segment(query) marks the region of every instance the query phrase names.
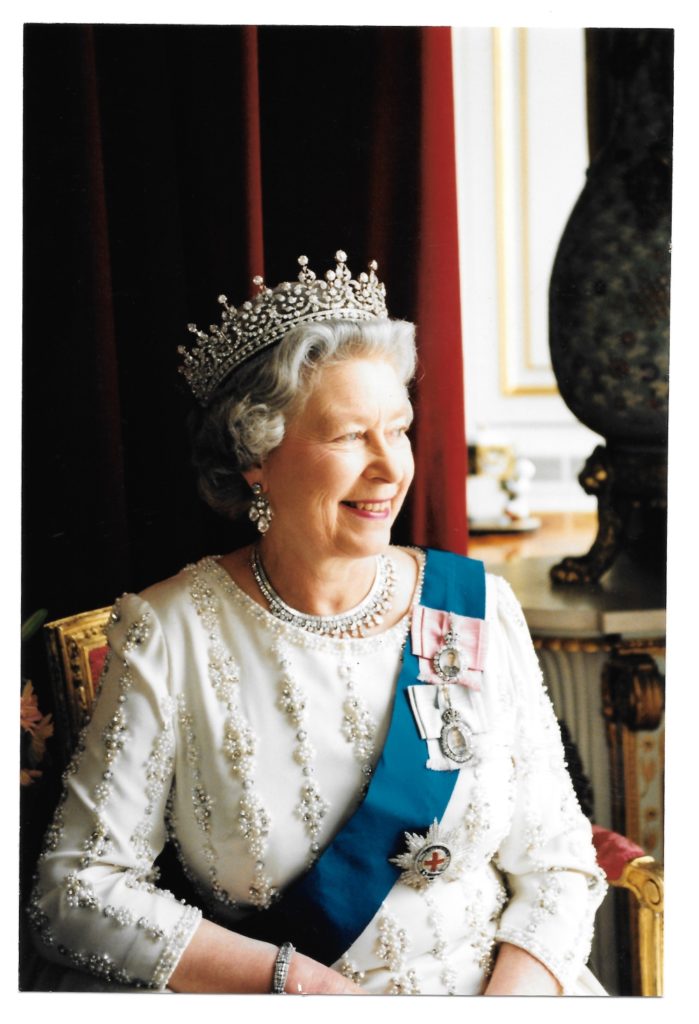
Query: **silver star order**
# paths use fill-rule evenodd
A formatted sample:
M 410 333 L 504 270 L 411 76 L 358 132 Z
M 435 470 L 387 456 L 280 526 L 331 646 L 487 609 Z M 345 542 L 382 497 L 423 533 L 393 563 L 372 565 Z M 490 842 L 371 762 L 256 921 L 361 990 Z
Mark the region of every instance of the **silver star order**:
M 447 881 L 456 879 L 461 870 L 466 851 L 464 838 L 459 829 L 445 830 L 436 819 L 424 835 L 406 832 L 404 833 L 407 846 L 407 851 L 390 860 L 404 871 L 398 880 L 416 889 L 428 887 L 434 879 L 426 877 L 418 870 L 417 864 L 420 853 L 431 846 L 444 846 L 449 850 L 450 858 L 448 866 L 441 876 Z

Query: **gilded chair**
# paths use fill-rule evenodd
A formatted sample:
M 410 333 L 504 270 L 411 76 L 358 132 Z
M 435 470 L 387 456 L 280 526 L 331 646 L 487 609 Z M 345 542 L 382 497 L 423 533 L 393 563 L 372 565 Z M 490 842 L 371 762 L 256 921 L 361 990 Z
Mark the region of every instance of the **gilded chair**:
M 593 839 L 599 863 L 611 886 L 628 890 L 631 895 L 630 935 L 634 962 L 634 994 L 658 996 L 663 994 L 663 910 L 664 888 L 662 867 L 628 838 L 593 824 Z M 81 728 L 88 719 L 107 652 L 106 628 L 111 608 L 100 608 L 48 623 L 44 627 L 48 650 L 59 740 L 63 757 L 68 761 Z M 573 766 L 579 759 L 567 729 L 562 723 L 562 732 L 574 785 L 584 810 L 589 796 L 589 784 L 581 769 L 574 771 Z
M 642 996 L 663 996 L 664 909 L 664 869 L 653 857 L 645 855 L 642 848 L 625 837 L 593 824 L 592 829 L 598 862 L 604 871 L 611 886 L 627 890 L 631 894 L 630 939 L 634 975 L 633 986 Z
M 610 886 L 620 890 L 626 890 L 627 897 L 617 927 L 621 929 L 616 936 L 620 951 L 628 952 L 630 960 L 630 978 L 624 981 L 634 995 L 659 996 L 663 995 L 664 897 L 663 867 L 637 844 L 626 836 L 592 823 L 592 835 L 598 861 Z M 594 822 L 593 792 L 582 762 L 579 751 L 564 720 L 558 719 L 567 764 L 574 789 L 583 813 Z
M 48 653 L 55 712 L 56 734 L 63 762 L 68 760 L 74 748 L 79 732 L 88 719 L 108 649 L 107 644 L 106 627 L 111 609 L 107 607 L 81 613 L 45 624 L 44 632 Z

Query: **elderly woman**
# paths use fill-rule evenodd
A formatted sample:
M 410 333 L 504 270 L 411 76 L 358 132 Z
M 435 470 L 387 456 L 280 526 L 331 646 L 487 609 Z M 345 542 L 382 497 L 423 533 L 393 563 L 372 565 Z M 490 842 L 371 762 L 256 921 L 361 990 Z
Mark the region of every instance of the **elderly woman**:
M 195 992 L 551 994 L 601 991 L 584 967 L 604 883 L 564 763 L 560 738 L 520 608 L 503 580 L 484 575 L 483 564 L 439 551 L 391 547 L 391 529 L 413 477 L 408 390 L 415 363 L 413 326 L 389 320 L 375 264 L 354 280 L 340 251 L 334 269 L 318 281 L 302 256 L 299 281 L 268 288 L 257 278 L 257 297 L 235 310 L 222 295 L 223 321 L 186 353 L 183 372 L 203 407 L 194 439 L 202 493 L 213 507 L 234 518 L 246 507 L 260 534 L 258 543 L 220 557 L 208 557 L 139 595 L 126 595 L 114 605 L 109 632 L 110 652 L 94 712 L 66 774 L 66 789 L 42 853 L 30 911 L 41 948 L 50 959 L 101 976 L 101 983 Z M 153 864 L 169 837 L 199 898 L 193 906 L 160 887 Z

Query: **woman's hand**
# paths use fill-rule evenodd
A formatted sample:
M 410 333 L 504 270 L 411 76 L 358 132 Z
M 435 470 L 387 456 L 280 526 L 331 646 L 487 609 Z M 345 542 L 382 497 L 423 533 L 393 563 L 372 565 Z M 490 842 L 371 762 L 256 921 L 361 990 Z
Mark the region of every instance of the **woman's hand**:
M 240 935 L 206 920 L 202 920 L 184 952 L 168 983 L 170 989 L 177 992 L 210 993 L 270 993 L 274 967 L 278 950 L 276 946 Z M 291 960 L 285 990 L 286 994 L 364 994 L 360 987 L 324 965 L 296 951 Z
M 362 995 L 366 994 L 360 987 L 337 972 L 314 960 L 302 954 L 296 952 L 292 958 L 285 990 L 287 994 Z
M 504 942 L 499 950 L 494 971 L 483 994 L 487 996 L 501 996 L 505 995 L 516 996 L 555 996 L 563 994 L 558 981 L 542 963 L 525 950 Z

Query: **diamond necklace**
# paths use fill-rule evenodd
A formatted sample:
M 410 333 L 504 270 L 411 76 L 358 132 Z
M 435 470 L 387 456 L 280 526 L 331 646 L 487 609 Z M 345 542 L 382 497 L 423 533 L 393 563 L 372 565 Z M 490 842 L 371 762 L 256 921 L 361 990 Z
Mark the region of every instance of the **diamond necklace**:
M 395 586 L 395 566 L 392 560 L 384 555 L 377 556 L 375 578 L 370 591 L 360 603 L 350 610 L 334 615 L 324 616 L 307 614 L 296 610 L 290 606 L 277 594 L 265 572 L 257 546 L 252 548 L 250 567 L 256 582 L 273 615 L 285 622 L 319 635 L 339 638 L 344 636 L 359 637 L 375 626 L 380 625 L 385 614 L 390 610 Z

